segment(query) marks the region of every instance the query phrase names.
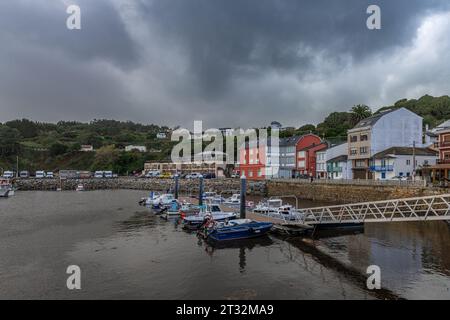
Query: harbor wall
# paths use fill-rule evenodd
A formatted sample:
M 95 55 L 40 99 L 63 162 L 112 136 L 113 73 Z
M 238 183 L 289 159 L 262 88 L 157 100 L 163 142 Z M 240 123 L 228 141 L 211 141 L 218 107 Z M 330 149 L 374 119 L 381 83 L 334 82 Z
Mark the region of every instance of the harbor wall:
M 301 183 L 295 180 L 291 182 L 287 181 L 268 180 L 266 181 L 248 181 L 247 191 L 248 195 L 263 196 L 284 196 L 293 195 L 301 199 L 335 203 L 350 203 L 382 200 L 425 196 L 448 193 L 446 189 L 411 186 L 355 185 L 351 184 Z M 165 191 L 174 187 L 174 179 L 156 179 L 124 178 L 110 179 L 69 179 L 60 181 L 59 179 L 18 179 L 15 183 L 20 190 L 56 190 L 60 187 L 64 190 L 75 190 L 78 184 L 83 184 L 86 190 L 129 189 L 142 190 Z M 204 190 L 226 195 L 239 192 L 240 184 L 239 179 L 204 179 Z M 197 195 L 199 183 L 197 179 L 179 179 L 180 192 L 186 194 Z
M 86 190 L 130 189 L 139 190 L 160 191 L 164 192 L 171 188 L 173 189 L 175 184 L 173 179 L 157 179 L 129 178 L 102 179 L 65 179 L 60 181 L 59 179 L 18 179 L 15 184 L 19 190 L 27 191 L 40 190 L 51 191 L 60 188 L 63 190 L 75 190 L 78 184 L 82 184 Z M 239 179 L 204 179 L 204 191 L 212 191 L 228 195 L 235 193 L 239 193 L 240 185 Z M 179 179 L 179 190 L 181 193 L 197 195 L 199 187 L 199 180 L 195 179 Z M 248 194 L 263 196 L 267 195 L 266 185 L 265 181 L 249 181 L 247 188 Z
M 433 188 L 412 186 L 374 185 L 333 184 L 315 183 L 299 183 L 294 180 L 293 182 L 272 180 L 267 182 L 267 194 L 270 196 L 283 196 L 292 195 L 296 196 L 300 199 L 304 199 L 317 201 L 330 202 L 338 204 L 364 202 L 414 197 L 429 196 L 439 194 L 448 193 L 448 190 L 440 188 Z

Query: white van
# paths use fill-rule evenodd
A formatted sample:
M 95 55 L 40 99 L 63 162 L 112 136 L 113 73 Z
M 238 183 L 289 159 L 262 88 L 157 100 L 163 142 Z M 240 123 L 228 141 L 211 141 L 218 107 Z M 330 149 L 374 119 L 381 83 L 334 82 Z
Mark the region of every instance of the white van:
M 103 178 L 104 176 L 104 172 L 102 171 L 95 171 L 94 177 L 97 178 Z
M 3 176 L 3 178 L 10 179 L 14 178 L 14 172 L 12 171 L 4 171 Z
M 107 178 L 113 178 L 113 172 L 111 171 L 105 171 L 104 173 L 104 177 Z
M 46 175 L 45 171 L 36 171 L 35 177 L 39 179 L 45 178 L 46 176 Z

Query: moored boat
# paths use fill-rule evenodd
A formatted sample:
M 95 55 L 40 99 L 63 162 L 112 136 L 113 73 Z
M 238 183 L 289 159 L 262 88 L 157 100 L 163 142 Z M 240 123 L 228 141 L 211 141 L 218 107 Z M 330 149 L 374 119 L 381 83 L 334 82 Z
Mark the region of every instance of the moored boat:
M 5 198 L 6 198 L 13 195 L 14 193 L 14 189 L 9 179 L 0 178 L 0 197 Z
M 207 239 L 220 242 L 224 241 L 248 239 L 263 236 L 269 232 L 272 228 L 273 224 L 269 222 L 259 222 L 248 219 L 237 219 L 224 223 L 220 223 L 215 226 L 210 230 L 206 229 L 205 231 L 205 235 Z
M 76 191 L 81 192 L 81 191 L 85 191 L 85 188 L 83 184 L 78 184 L 76 188 Z
M 220 206 L 213 204 L 208 204 L 202 208 L 202 211 L 195 215 L 184 217 L 182 218 L 183 228 L 188 229 L 194 230 L 199 228 L 203 225 L 209 220 L 213 220 L 218 222 L 223 221 L 227 221 L 236 219 L 237 217 L 236 213 L 230 212 L 225 212 L 221 210 Z

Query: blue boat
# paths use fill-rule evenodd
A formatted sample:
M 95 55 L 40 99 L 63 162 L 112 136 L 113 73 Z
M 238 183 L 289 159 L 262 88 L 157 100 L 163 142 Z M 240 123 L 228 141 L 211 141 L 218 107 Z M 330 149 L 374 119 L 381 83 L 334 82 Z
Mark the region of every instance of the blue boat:
M 246 239 L 248 239 L 262 236 L 268 233 L 272 229 L 273 224 L 269 222 L 258 222 L 247 219 L 238 219 L 227 222 L 227 224 L 219 225 L 207 233 L 207 239 L 220 242 L 224 241 Z

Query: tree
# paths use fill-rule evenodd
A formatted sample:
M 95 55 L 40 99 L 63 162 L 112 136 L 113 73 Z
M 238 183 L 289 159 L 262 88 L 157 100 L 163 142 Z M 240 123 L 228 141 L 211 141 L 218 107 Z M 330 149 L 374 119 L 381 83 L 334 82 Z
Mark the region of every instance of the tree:
M 67 152 L 68 148 L 65 144 L 61 144 L 61 143 L 56 142 L 51 145 L 49 150 L 51 156 L 57 156 L 63 154 Z
M 0 123 L 0 154 L 3 155 L 7 156 L 15 154 L 17 154 L 20 148 L 19 142 L 20 142 L 21 137 L 20 132 L 16 129 L 8 127 L 10 126 L 2 125 Z
M 352 126 L 356 125 L 356 124 L 362 120 L 371 116 L 372 116 L 372 112 L 370 108 L 366 105 L 362 105 L 358 104 L 358 105 L 353 106 L 351 110 L 351 118 Z

